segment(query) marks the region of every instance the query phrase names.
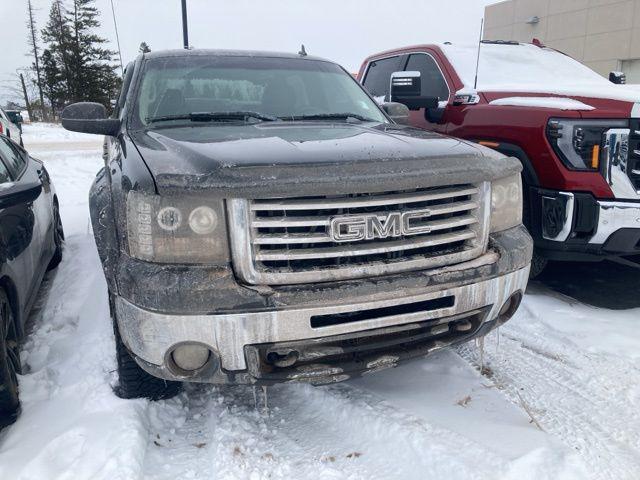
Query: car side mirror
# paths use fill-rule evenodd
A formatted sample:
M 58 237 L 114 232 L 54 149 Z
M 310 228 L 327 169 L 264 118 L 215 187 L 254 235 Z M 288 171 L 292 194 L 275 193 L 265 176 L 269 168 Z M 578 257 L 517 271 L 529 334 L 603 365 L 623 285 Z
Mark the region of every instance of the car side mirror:
M 121 124 L 120 120 L 107 118 L 106 108 L 102 105 L 98 103 L 88 102 L 82 102 L 68 105 L 63 111 L 61 117 L 63 127 L 68 130 L 84 133 L 112 136 L 117 136 Z
M 438 97 L 428 96 L 422 96 L 421 75 L 420 71 L 403 71 L 392 73 L 390 83 L 390 101 L 404 104 L 411 110 L 418 110 L 422 108 L 429 109 L 438 107 Z
M 0 185 L 0 209 L 8 208 L 20 204 L 32 202 L 38 198 L 42 189 L 42 183 L 28 183 L 16 182 L 18 183 L 4 184 Z
M 615 71 L 611 71 L 609 74 L 609 81 L 615 84 L 626 84 L 626 74 L 623 72 Z
M 386 102 L 381 105 L 382 108 L 392 120 L 396 123 L 405 125 L 409 123 L 409 108 L 405 105 L 401 103 L 393 102 Z

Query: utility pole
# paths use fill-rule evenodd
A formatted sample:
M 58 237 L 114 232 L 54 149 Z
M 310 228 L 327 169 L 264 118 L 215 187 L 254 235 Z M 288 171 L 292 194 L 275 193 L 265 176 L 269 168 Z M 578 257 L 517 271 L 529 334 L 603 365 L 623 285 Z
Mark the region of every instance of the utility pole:
M 183 35 L 183 45 L 184 49 L 189 49 L 188 31 L 187 12 L 187 7 L 186 0 L 182 0 L 182 13 Z
M 21 83 L 24 97 L 27 111 L 31 122 L 32 121 L 33 121 L 32 111 L 28 96 L 26 87 L 24 77 L 22 73 L 19 73 L 19 76 Z M 42 106 L 42 110 L 44 113 L 44 103 Z

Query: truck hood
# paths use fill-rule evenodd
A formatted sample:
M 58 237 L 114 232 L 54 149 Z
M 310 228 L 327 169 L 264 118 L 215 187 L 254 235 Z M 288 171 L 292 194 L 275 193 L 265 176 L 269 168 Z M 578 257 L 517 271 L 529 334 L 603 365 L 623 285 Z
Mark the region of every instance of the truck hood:
M 413 128 L 395 125 L 312 122 L 230 125 L 210 124 L 132 132 L 131 137 L 153 176 L 160 192 L 207 189 L 223 196 L 282 196 L 383 191 L 393 188 L 405 189 L 450 184 L 468 183 L 504 177 L 520 170 L 520 163 L 478 145 Z
M 578 112 L 582 117 L 601 118 L 631 118 L 640 117 L 640 90 L 628 86 L 611 84 L 611 87 L 603 88 L 599 93 L 589 89 L 558 89 L 553 93 L 545 91 L 536 92 L 532 91 L 526 91 L 482 92 L 489 105 L 502 106 L 513 106 L 529 108 L 543 108 L 550 111 L 563 112 L 571 111 Z

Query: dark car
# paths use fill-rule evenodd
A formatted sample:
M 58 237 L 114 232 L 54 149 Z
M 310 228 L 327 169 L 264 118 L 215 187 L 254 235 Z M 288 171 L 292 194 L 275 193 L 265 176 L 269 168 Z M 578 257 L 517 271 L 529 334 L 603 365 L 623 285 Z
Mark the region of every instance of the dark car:
M 64 235 L 60 218 L 57 198 L 47 172 L 42 162 L 32 158 L 25 150 L 6 137 L 0 136 L 0 427 L 10 424 L 17 418 L 19 407 L 17 374 L 21 371 L 19 352 L 19 344 L 25 333 L 25 323 L 35 299 L 45 272 L 56 267 L 61 261 Z
M 5 112 L 10 121 L 17 125 L 21 133 L 22 133 L 22 125 L 24 122 L 24 120 L 20 111 L 18 110 L 5 110 Z
M 107 281 L 112 315 L 115 324 L 120 396 L 161 398 L 175 393 L 181 381 L 265 385 L 282 382 L 332 383 L 396 365 L 403 360 L 480 336 L 508 320 L 517 309 L 527 282 L 532 244 L 521 222 L 520 163 L 484 147 L 397 124 L 390 117 L 406 121 L 409 109 L 399 104 L 378 105 L 349 73 L 333 62 L 304 55 L 246 52 L 184 50 L 144 54 L 127 67 L 122 92 L 113 118 L 106 118 L 105 107 L 92 103 L 70 105 L 63 113 L 63 125 L 70 130 L 107 135 L 104 166 L 90 191 L 90 208 L 95 238 Z

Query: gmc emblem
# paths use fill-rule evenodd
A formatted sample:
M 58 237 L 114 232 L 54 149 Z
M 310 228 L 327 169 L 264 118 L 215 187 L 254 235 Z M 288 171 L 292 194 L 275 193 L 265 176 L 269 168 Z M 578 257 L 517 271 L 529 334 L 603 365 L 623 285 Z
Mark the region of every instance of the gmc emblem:
M 432 228 L 419 222 L 429 217 L 432 213 L 427 209 L 402 212 L 393 212 L 386 214 L 351 215 L 331 218 L 330 236 L 334 242 L 346 242 L 366 240 L 381 239 L 430 233 Z

